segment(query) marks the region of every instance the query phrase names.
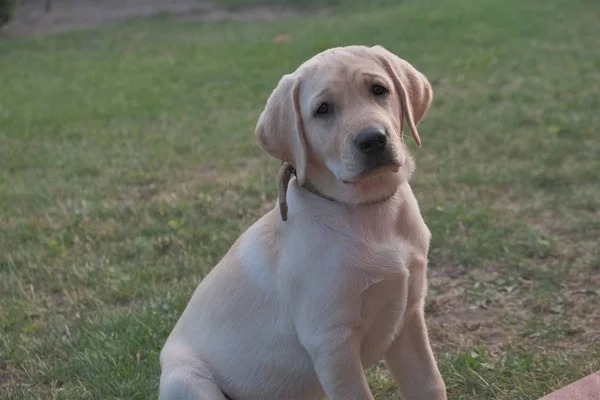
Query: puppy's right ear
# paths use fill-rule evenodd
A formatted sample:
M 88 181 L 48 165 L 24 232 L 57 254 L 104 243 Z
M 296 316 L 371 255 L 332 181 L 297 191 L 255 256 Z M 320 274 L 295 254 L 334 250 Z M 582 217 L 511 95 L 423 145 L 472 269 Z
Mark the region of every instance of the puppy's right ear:
M 259 118 L 255 132 L 260 146 L 271 155 L 293 166 L 300 185 L 304 184 L 306 177 L 306 168 L 307 156 L 305 136 L 299 104 L 300 82 L 294 75 L 284 75 L 270 96 L 264 109 Z

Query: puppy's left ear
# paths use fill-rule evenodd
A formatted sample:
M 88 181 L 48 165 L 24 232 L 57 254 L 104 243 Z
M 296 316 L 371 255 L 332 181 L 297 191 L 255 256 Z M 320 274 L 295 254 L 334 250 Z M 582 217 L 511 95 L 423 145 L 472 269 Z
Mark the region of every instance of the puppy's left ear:
M 421 147 L 421 140 L 417 130 L 418 123 L 422 119 L 429 108 L 433 99 L 433 93 L 431 85 L 425 76 L 414 68 L 411 64 L 395 55 L 381 46 L 373 46 L 371 49 L 375 52 L 376 56 L 383 65 L 394 82 L 395 90 L 399 97 L 402 112 L 401 119 L 401 128 L 403 124 L 402 118 L 406 118 L 412 136 L 417 146 Z

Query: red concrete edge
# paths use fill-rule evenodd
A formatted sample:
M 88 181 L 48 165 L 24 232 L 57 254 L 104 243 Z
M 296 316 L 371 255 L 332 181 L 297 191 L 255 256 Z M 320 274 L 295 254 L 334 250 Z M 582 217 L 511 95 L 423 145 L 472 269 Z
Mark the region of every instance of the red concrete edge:
M 543 397 L 538 400 L 600 400 L 600 371 L 591 374 L 562 388 Z

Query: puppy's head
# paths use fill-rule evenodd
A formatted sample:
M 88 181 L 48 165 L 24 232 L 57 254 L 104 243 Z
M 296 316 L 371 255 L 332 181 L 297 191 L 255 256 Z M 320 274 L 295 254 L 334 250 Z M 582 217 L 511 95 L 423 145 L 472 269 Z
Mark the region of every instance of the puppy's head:
M 303 64 L 293 73 L 283 77 L 269 98 L 257 124 L 256 133 L 261 147 L 273 156 L 294 166 L 300 185 L 308 181 L 325 195 L 349 204 L 358 204 L 388 197 L 412 173 L 412 161 L 403 140 L 403 123 L 405 119 L 416 145 L 422 145 L 416 126 L 428 109 L 432 100 L 432 89 L 426 78 L 407 62 L 381 47 L 350 46 L 324 51 Z

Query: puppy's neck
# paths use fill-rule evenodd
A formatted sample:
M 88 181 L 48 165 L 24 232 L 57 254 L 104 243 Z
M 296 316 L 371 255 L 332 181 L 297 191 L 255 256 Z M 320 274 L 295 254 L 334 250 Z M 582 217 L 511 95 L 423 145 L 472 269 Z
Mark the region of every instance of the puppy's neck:
M 410 196 L 410 188 L 407 182 L 401 185 L 390 199 L 378 202 L 351 206 L 337 201 L 331 201 L 309 191 L 304 187 L 299 185 L 297 178 L 293 177 L 289 184 L 288 198 L 290 227 L 296 226 L 305 222 L 313 223 L 330 228 L 338 232 L 352 233 L 360 236 L 378 238 L 395 232 L 399 216 L 408 204 L 407 200 Z M 282 222 L 283 225 L 289 222 Z
M 358 206 L 374 204 L 386 201 L 390 199 L 394 195 L 396 191 L 392 190 L 382 193 L 380 197 L 375 198 L 357 202 L 351 202 L 351 203 L 341 200 L 335 198 L 327 195 L 322 192 L 314 185 L 311 181 L 307 180 L 302 187 L 302 189 L 307 190 L 312 193 L 329 201 L 341 203 L 350 207 L 354 206 Z
M 407 155 L 405 162 L 396 173 L 388 173 L 355 183 L 345 183 L 338 179 L 330 170 L 325 167 L 319 167 L 308 164 L 306 174 L 306 183 L 304 187 L 325 197 L 350 206 L 357 206 L 369 204 L 382 201 L 390 198 L 402 184 L 408 182 L 414 169 L 414 162 L 411 156 Z
M 348 184 L 340 181 L 328 170 L 308 166 L 307 179 L 299 189 L 309 192 L 329 202 L 337 203 L 349 207 L 359 207 L 383 203 L 392 199 L 402 186 L 406 186 L 414 169 L 414 161 L 409 154 L 404 164 L 397 173 L 383 175 L 355 184 Z M 278 194 L 281 217 L 283 221 L 287 220 L 288 207 L 287 202 L 287 191 L 289 182 L 295 174 L 294 168 L 287 163 L 283 163 L 278 176 Z

